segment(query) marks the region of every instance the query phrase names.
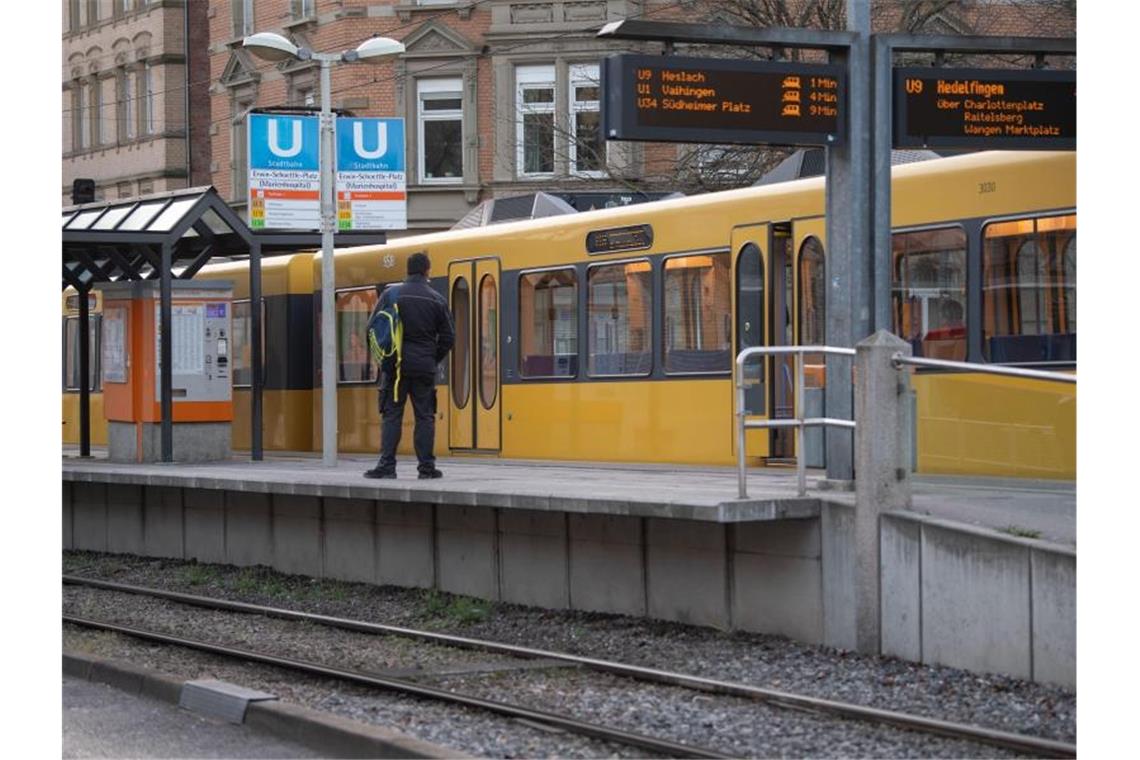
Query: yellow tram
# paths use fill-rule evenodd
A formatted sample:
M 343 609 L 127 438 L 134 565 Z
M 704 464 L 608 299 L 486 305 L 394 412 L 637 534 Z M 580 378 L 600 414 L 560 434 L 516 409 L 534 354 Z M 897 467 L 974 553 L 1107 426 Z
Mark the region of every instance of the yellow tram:
M 446 295 L 454 313 L 458 344 L 440 373 L 436 453 L 569 460 L 728 464 L 734 461 L 732 370 L 734 354 L 751 345 L 823 344 L 826 241 L 823 180 L 818 178 L 555 217 L 401 238 L 386 245 L 342 250 L 335 255 L 340 450 L 375 453 L 380 431 L 374 368 L 363 342 L 364 325 L 381 287 L 403 279 L 406 257 L 421 250 L 431 256 L 433 284 Z M 893 329 L 924 356 L 1064 369 L 1076 368 L 1076 264 L 1075 153 L 979 153 L 900 166 L 893 169 Z M 914 376 L 918 471 L 1056 478 L 1075 478 L 1075 388 L 985 375 L 920 371 Z M 319 255 L 307 253 L 266 261 L 264 266 L 265 366 L 265 448 L 320 451 Z M 248 301 L 245 263 L 206 266 L 197 277 L 232 279 L 235 289 L 235 448 L 249 447 L 248 358 Z M 787 366 L 774 360 L 752 378 L 748 409 L 760 416 L 792 416 L 794 394 Z M 752 430 L 746 453 L 754 464 L 783 461 L 797 455 L 785 434 Z M 816 390 L 827 380 L 818 361 L 809 369 L 806 384 Z M 75 428 L 76 404 L 69 402 L 65 377 L 65 431 Z M 95 420 L 93 443 L 102 432 Z

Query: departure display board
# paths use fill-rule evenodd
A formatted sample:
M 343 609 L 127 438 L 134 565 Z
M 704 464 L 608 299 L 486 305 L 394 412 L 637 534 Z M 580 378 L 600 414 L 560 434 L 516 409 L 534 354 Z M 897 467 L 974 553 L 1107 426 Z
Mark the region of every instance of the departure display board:
M 602 68 L 603 128 L 606 139 L 673 142 L 805 145 L 834 145 L 841 139 L 845 97 L 845 78 L 841 66 L 623 54 L 606 58 Z
M 1076 150 L 1076 72 L 1072 71 L 967 69 L 934 69 L 928 68 L 898 68 L 894 70 L 894 147 L 936 147 L 989 149 Z

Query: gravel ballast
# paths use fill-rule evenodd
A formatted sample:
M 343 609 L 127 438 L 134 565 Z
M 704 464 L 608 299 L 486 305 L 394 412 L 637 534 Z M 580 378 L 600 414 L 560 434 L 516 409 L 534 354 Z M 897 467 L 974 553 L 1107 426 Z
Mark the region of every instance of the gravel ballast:
M 1075 742 L 1075 693 L 1018 680 L 798 644 L 779 637 L 719 631 L 621 616 L 545 610 L 482 602 L 425 591 L 332 582 L 279 574 L 263 568 L 239 568 L 111 555 L 65 552 L 64 573 L 414 628 L 428 628 L 455 634 L 601 658 L 1066 741 Z M 65 611 L 215 640 L 254 647 L 266 640 L 293 656 L 427 680 L 450 688 L 611 723 L 626 718 L 637 724 L 623 727 L 712 747 L 729 754 L 751 756 L 1005 756 L 1000 750 L 849 721 L 819 718 L 746 700 L 725 698 L 564 668 L 464 674 L 500 657 L 388 636 L 369 636 L 253 616 L 194 610 L 167 602 L 109 592 L 65 587 Z M 300 703 L 405 730 L 402 722 L 418 724 L 412 735 L 473 754 L 502 757 L 541 755 L 584 756 L 628 753 L 630 749 L 524 727 L 516 721 L 493 719 L 532 736 L 516 739 L 503 736 L 489 742 L 423 733 L 419 721 L 404 714 L 376 719 L 375 694 L 329 683 L 327 689 L 298 685 Z M 157 646 L 69 628 L 64 643 L 108 647 L 134 659 L 140 650 L 153 652 L 156 670 L 170 670 L 160 662 Z M 206 658 L 232 667 L 250 668 L 178 649 L 180 658 Z M 390 697 L 398 704 L 424 701 Z

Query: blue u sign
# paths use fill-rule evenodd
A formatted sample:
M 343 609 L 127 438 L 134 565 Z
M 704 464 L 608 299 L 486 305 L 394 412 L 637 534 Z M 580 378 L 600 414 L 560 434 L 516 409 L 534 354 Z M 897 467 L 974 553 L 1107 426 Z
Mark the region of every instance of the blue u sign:
M 336 124 L 337 162 L 337 172 L 405 172 L 404 139 L 404 118 L 338 118 Z
M 301 116 L 283 116 L 253 113 L 248 118 L 250 169 L 319 171 L 319 117 Z

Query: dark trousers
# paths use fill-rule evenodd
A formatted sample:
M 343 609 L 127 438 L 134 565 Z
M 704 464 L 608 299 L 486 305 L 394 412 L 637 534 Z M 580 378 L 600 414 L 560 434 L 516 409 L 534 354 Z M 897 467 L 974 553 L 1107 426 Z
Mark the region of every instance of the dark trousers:
M 385 371 L 382 376 L 379 391 L 379 408 L 382 419 L 380 457 L 378 467 L 384 469 L 395 469 L 396 451 L 402 435 L 402 423 L 407 396 L 411 396 L 415 422 L 413 442 L 418 461 L 419 472 L 431 471 L 435 466 L 435 458 L 433 453 L 436 405 L 435 376 L 401 375 L 397 393 L 393 394 L 394 377 Z

